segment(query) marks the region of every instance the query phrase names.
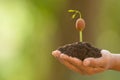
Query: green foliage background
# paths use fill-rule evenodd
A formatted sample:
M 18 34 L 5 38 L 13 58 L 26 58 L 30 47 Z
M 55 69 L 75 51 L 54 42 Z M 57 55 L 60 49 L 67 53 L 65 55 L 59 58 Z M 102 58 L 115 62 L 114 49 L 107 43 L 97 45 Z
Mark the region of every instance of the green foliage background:
M 101 48 L 102 49 L 106 49 L 114 53 L 119 53 L 120 49 L 118 44 L 120 40 L 119 34 L 120 34 L 119 28 L 120 22 L 119 23 L 120 19 L 119 15 L 120 13 L 119 7 L 120 9 L 120 1 L 118 0 L 103 0 L 99 1 L 93 0 L 91 1 L 85 0 L 34 0 L 0 0 L 0 80 L 114 80 L 119 80 L 120 76 L 119 77 L 120 72 L 114 71 L 108 71 L 98 74 L 91 76 L 84 76 L 77 73 L 71 71 L 57 61 L 51 54 L 53 50 L 57 49 L 57 47 L 65 44 L 70 43 L 77 41 L 78 41 L 78 32 L 75 30 L 74 25 L 75 20 L 70 19 L 71 15 L 66 11 L 69 9 L 77 9 L 81 11 L 83 15 L 82 16 L 84 17 L 86 21 L 86 28 L 83 33 L 84 35 L 84 41 L 90 42 L 91 43 L 97 47 Z

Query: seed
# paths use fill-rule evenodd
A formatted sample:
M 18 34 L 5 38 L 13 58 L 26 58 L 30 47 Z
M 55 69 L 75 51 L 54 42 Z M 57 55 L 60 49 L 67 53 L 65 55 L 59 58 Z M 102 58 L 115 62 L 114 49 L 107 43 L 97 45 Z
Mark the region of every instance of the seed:
M 77 18 L 76 25 L 76 29 L 80 31 L 83 31 L 85 27 L 85 23 L 84 19 L 80 18 L 78 20 Z

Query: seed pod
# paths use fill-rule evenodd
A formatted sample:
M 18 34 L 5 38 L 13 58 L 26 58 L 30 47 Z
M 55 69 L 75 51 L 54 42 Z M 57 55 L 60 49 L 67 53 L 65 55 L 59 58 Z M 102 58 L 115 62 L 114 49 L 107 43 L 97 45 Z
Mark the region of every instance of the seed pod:
M 85 27 L 85 23 L 84 19 L 80 18 L 78 20 L 77 18 L 76 25 L 76 29 L 80 31 L 83 31 Z

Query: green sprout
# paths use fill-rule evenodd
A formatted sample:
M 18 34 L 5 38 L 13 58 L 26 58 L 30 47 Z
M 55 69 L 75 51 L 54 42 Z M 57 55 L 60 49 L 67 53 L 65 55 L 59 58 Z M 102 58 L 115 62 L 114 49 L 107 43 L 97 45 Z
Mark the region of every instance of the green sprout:
M 74 19 L 78 13 L 79 15 L 79 17 L 76 21 L 76 29 L 79 30 L 79 38 L 81 39 L 79 39 L 81 43 L 83 40 L 82 35 L 82 31 L 83 31 L 85 27 L 85 23 L 84 19 L 81 18 L 81 14 L 80 11 L 76 10 L 68 10 L 68 12 L 71 12 L 75 14 L 72 15 L 72 19 Z
M 72 15 L 72 19 L 74 19 L 78 13 L 80 18 L 81 18 L 81 14 L 80 11 L 76 10 L 68 10 L 68 12 L 71 12 L 75 14 Z

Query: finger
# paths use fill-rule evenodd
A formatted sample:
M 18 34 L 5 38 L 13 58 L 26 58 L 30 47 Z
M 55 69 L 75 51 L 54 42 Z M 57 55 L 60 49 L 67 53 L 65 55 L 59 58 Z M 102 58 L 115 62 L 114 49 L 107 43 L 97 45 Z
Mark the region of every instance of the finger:
M 83 65 L 87 67 L 90 65 L 90 60 L 89 59 L 85 59 L 83 62 Z
M 82 62 L 82 61 L 76 58 L 70 57 L 66 55 L 62 54 L 61 56 L 60 54 L 60 58 L 61 58 L 72 64 L 74 63 L 76 66 L 81 66 Z
M 63 63 L 62 60 L 61 58 L 60 60 L 60 56 L 62 53 L 60 51 L 56 50 L 52 52 L 52 55 L 62 63 Z
M 86 75 L 90 75 L 94 74 L 93 68 L 91 67 L 86 67 L 86 72 L 87 70 Z
M 103 68 L 94 68 L 94 73 L 99 73 L 105 71 L 105 69 Z
M 52 55 L 56 58 L 60 57 L 61 52 L 57 50 L 56 50 L 52 52 Z
M 83 65 L 81 60 L 76 58 L 70 57 L 66 55 L 62 54 L 61 56 L 60 54 L 60 58 L 64 60 L 72 65 L 73 65 L 77 68 L 83 73 L 86 74 L 87 72 L 84 66 Z
M 63 59 L 60 58 L 60 55 L 65 55 L 63 54 L 61 54 L 61 52 L 57 50 L 55 51 L 54 52 L 53 50 L 52 55 L 57 58 L 60 62 L 70 69 L 81 74 L 83 74 L 80 70 L 73 65 L 68 62 L 64 60 L 65 59 L 69 57 L 66 55 L 64 56 L 64 59 Z
M 63 64 L 71 70 L 77 72 L 81 74 L 84 74 L 82 71 L 72 64 L 63 59 L 60 58 L 62 64 Z

